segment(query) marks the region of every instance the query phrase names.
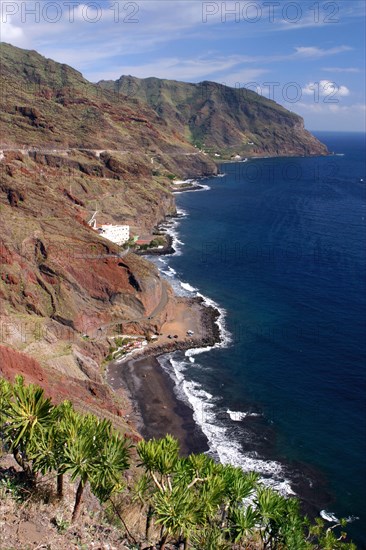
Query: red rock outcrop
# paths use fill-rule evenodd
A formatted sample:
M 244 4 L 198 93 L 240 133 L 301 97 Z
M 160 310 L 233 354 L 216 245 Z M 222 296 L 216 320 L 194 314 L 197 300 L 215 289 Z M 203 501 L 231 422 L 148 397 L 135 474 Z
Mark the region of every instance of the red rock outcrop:
M 56 405 L 66 399 L 71 401 L 74 405 L 76 409 L 87 412 L 91 412 L 113 418 L 115 416 L 121 419 L 118 424 L 120 428 L 125 426 L 128 432 L 130 429 L 122 419 L 124 411 L 120 409 L 115 401 L 113 393 L 106 385 L 88 379 L 82 380 L 63 375 L 53 369 L 46 370 L 34 359 L 25 354 L 4 346 L 0 346 L 0 375 L 10 381 L 14 381 L 16 375 L 20 375 L 24 377 L 26 383 L 32 383 L 38 385 L 44 389 L 46 396 L 50 397 Z

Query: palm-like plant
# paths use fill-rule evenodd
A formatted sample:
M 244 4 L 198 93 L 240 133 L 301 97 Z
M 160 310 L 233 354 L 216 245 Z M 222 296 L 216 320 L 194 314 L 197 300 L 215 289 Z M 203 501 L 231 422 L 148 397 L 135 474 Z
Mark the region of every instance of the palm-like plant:
M 273 541 L 276 540 L 280 527 L 286 516 L 286 499 L 278 493 L 269 488 L 263 487 L 259 487 L 257 491 L 255 502 L 257 510 L 260 515 L 261 524 L 260 535 L 265 546 L 271 546 Z
M 238 507 L 242 506 L 244 499 L 247 499 L 253 495 L 257 486 L 258 478 L 258 474 L 252 472 L 250 473 L 246 473 L 240 468 L 229 465 L 222 466 L 222 474 L 225 484 L 225 505 L 222 514 L 222 528 L 225 524 L 226 518 L 230 518 L 231 512 Z
M 208 524 L 208 523 L 212 525 L 216 519 L 219 511 L 225 499 L 225 481 L 221 475 L 214 474 L 195 484 L 191 489 L 199 506 L 197 510 L 197 520 L 202 527 Z
M 57 495 L 60 500 L 63 496 L 63 474 L 61 471 L 64 455 L 64 450 L 68 439 L 70 439 L 70 433 L 77 425 L 76 418 L 77 414 L 69 401 L 65 401 L 53 410 L 53 422 L 50 428 L 43 431 L 32 446 L 31 453 L 31 457 L 33 461 L 33 467 L 34 471 L 44 474 L 50 471 L 55 471 L 57 476 Z M 75 432 L 73 439 L 78 435 Z
M 144 498 L 147 505 L 145 537 L 148 541 L 150 537 L 150 531 L 154 514 L 154 510 L 153 497 L 156 490 L 162 493 L 172 489 L 171 482 L 172 473 L 175 471 L 179 464 L 179 446 L 178 441 L 168 434 L 164 439 L 158 440 L 154 439 L 147 441 L 140 441 L 136 449 L 141 460 L 140 466 L 144 467 L 148 477 L 143 477 L 139 487 L 139 493 L 142 489 L 144 494 L 140 494 L 140 501 Z M 149 479 L 151 479 L 154 489 L 150 486 Z
M 62 447 L 63 443 L 56 425 L 52 425 L 48 430 L 46 430 L 39 435 L 33 445 L 29 455 L 32 460 L 33 472 L 40 472 L 44 474 L 51 471 L 55 471 L 58 473 L 62 460 Z M 57 476 L 57 494 L 60 499 L 63 497 L 63 488 L 62 475 L 60 480 L 59 475 Z
M 312 539 L 313 543 L 311 546 L 311 550 L 356 550 L 356 546 L 352 542 L 348 543 L 343 540 L 346 538 L 346 533 L 341 532 L 340 536 L 336 537 L 334 530 L 340 527 L 344 528 L 347 522 L 345 519 L 341 519 L 338 524 L 336 524 L 331 527 L 326 528 L 324 522 L 321 518 L 317 518 L 314 525 L 309 525 L 309 533 L 307 538 Z
M 140 509 L 141 513 L 147 505 L 146 521 L 145 528 L 145 539 L 148 541 L 150 538 L 150 531 L 154 512 L 151 501 L 151 496 L 153 493 L 153 484 L 150 477 L 144 473 L 143 475 L 139 476 L 133 487 L 133 502 L 139 502 L 141 507 Z
M 243 500 L 248 498 L 253 494 L 258 482 L 258 474 L 252 472 L 246 473 L 240 468 L 229 465 L 225 465 L 223 473 L 226 486 L 225 491 L 228 498 L 230 507 L 233 507 L 242 504 Z
M 110 424 L 107 426 L 102 426 L 102 430 L 106 430 L 101 435 L 101 444 L 97 455 L 92 467 L 90 480 L 92 492 L 98 497 L 101 502 L 108 500 L 113 492 L 119 491 L 123 488 L 123 484 L 121 480 L 121 473 L 128 469 L 129 465 L 129 450 L 130 446 L 125 439 L 122 439 L 118 433 L 111 430 Z
M 196 550 L 231 550 L 232 546 L 231 542 L 225 539 L 226 531 L 219 526 L 215 524 L 210 524 L 193 533 L 192 540 L 192 547 Z
M 98 419 L 91 415 L 82 416 L 70 411 L 67 425 L 63 425 L 65 439 L 62 463 L 60 473 L 69 473 L 72 481 L 79 479 L 72 518 L 73 522 L 77 520 L 80 514 L 82 498 L 85 486 L 89 480 L 92 490 L 101 501 L 106 501 L 114 491 L 121 487 L 120 480 L 120 475 L 128 466 L 128 444 L 114 432 L 110 421 Z
M 233 540 L 236 543 L 244 541 L 248 536 L 252 535 L 255 530 L 260 517 L 259 513 L 250 505 L 244 509 L 239 507 L 236 507 L 231 510 L 230 517 L 230 528 Z
M 136 487 L 136 498 L 148 509 L 145 538 L 149 539 L 149 527 L 153 517 L 161 528 L 159 547 L 163 550 L 169 538 L 174 539 L 187 550 L 189 544 L 196 550 L 227 550 L 231 548 L 247 548 L 261 540 L 263 548 L 275 550 L 357 550 L 353 544 L 345 542 L 346 532 L 335 532 L 345 527 L 346 519 L 326 529 L 323 521 L 319 519 L 314 526 L 310 526 L 309 521 L 301 517 L 298 500 L 286 499 L 271 489 L 258 485 L 256 474 L 247 474 L 232 466 L 217 464 L 204 454 L 180 458 L 178 441 L 167 435 L 164 439 L 140 442 L 137 448 L 145 472 Z M 123 488 L 122 474 L 129 466 L 129 445 L 112 427 L 111 422 L 88 415 L 79 415 L 68 401 L 55 408 L 49 399 L 44 398 L 42 389 L 32 384 L 26 387 L 22 378 L 18 377 L 13 385 L 0 378 L 0 429 L 19 464 L 29 473 L 57 471 L 58 493 L 62 493 L 62 475 L 68 471 L 73 481 L 78 481 L 73 514 L 73 522 L 79 517 L 84 487 L 89 482 L 93 493 L 103 502 L 109 499 L 125 528 L 129 540 L 137 544 L 110 496 Z M 245 500 L 251 496 L 251 505 L 246 505 Z
M 41 437 L 48 428 L 52 425 L 54 417 L 54 408 L 49 398 L 45 398 L 43 389 L 32 384 L 25 386 L 23 377 L 17 376 L 12 388 L 6 411 L 3 411 L 6 421 L 4 428 L 5 437 L 10 446 L 16 461 L 32 479 L 34 478 L 32 467 L 29 461 L 29 453 L 36 444 L 37 439 Z
M 283 544 L 283 546 L 289 550 L 306 550 L 312 547 L 309 542 L 306 541 L 305 530 L 307 519 L 302 517 L 299 510 L 299 502 L 292 498 L 285 500 L 285 504 L 283 513 L 278 532 L 277 538 L 279 543 Z
M 3 425 L 7 418 L 6 413 L 9 407 L 11 397 L 12 393 L 12 388 L 11 383 L 4 379 L 5 378 L 0 378 L 0 429 L 3 430 Z
M 196 522 L 196 513 L 197 503 L 190 492 L 182 490 L 182 487 L 173 487 L 173 490 L 164 492 L 157 491 L 155 495 L 154 502 L 155 514 L 157 518 L 156 523 L 164 528 L 160 542 L 160 550 L 164 549 L 169 536 L 182 537 L 186 541 L 194 529 Z
M 99 439 L 102 433 L 100 422 L 96 423 L 96 419 L 90 415 L 82 416 L 76 413 L 71 416 L 72 423 L 65 427 L 65 433 L 67 433 L 61 468 L 62 473 L 69 473 L 72 481 L 79 479 L 72 518 L 73 522 L 77 520 L 80 514 L 82 498 L 85 486 L 88 480 L 93 468 L 100 443 Z M 104 437 L 109 437 L 107 432 Z
M 142 463 L 141 464 L 151 476 L 156 486 L 161 492 L 165 491 L 167 486 L 171 489 L 170 479 L 177 466 L 179 455 L 179 444 L 177 440 L 168 434 L 166 437 L 160 440 L 153 439 L 148 441 L 142 441 L 138 443 L 137 450 Z

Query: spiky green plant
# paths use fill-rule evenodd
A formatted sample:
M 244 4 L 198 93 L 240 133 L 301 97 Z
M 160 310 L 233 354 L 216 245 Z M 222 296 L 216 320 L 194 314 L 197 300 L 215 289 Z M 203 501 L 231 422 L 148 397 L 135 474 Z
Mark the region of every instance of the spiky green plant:
M 17 376 L 15 382 L 11 387 L 11 393 L 6 409 L 3 414 L 5 420 L 4 429 L 5 438 L 17 462 L 29 476 L 34 481 L 34 473 L 30 459 L 30 454 L 37 444 L 38 439 L 42 438 L 46 430 L 50 428 L 54 420 L 54 407 L 50 399 L 44 397 L 44 391 L 39 387 L 32 384 L 25 386 L 23 377 Z
M 92 415 L 81 416 L 75 413 L 69 415 L 68 423 L 64 428 L 67 435 L 64 447 L 62 464 L 60 469 L 61 473 L 69 473 L 73 482 L 79 479 L 72 518 L 73 522 L 77 520 L 80 514 L 82 497 L 86 484 L 90 480 L 91 489 L 102 502 L 106 501 L 113 492 L 121 488 L 121 473 L 128 468 L 128 447 L 127 442 L 114 432 L 110 421 L 103 419 L 98 419 Z

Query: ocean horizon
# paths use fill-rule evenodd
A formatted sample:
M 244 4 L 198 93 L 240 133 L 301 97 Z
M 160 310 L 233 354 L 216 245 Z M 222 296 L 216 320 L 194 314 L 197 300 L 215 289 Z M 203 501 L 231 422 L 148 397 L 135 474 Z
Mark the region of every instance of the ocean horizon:
M 365 379 L 364 371 L 366 351 L 365 228 L 365 134 L 346 132 L 313 132 L 333 154 L 327 157 L 266 158 L 223 164 L 221 177 L 205 178 L 203 191 L 178 194 L 176 200 L 180 216 L 174 223 L 175 255 L 153 259 L 179 295 L 202 295 L 208 305 L 216 305 L 221 312 L 222 343 L 212 348 L 176 352 L 159 358 L 162 366 L 173 378 L 177 395 L 192 407 L 195 419 L 208 439 L 211 457 L 259 472 L 263 482 L 284 494 L 300 496 L 308 512 L 330 521 L 345 517 L 349 519 L 348 530 L 361 549 L 366 546 L 366 533 L 364 507 L 366 438 Z

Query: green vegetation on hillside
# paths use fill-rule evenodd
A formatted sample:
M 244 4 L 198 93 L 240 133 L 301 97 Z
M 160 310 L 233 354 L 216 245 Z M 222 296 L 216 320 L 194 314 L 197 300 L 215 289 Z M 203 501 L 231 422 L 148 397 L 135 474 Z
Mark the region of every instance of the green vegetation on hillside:
M 232 155 L 255 156 L 266 154 L 277 156 L 308 155 L 323 155 L 327 153 L 326 147 L 304 129 L 304 122 L 301 117 L 273 101 L 246 88 L 233 88 L 225 85 L 207 81 L 196 84 L 153 78 L 140 79 L 129 76 L 122 76 L 118 81 L 103 81 L 98 84 L 101 89 L 113 92 L 116 96 L 125 93 L 152 108 L 159 117 L 164 120 L 171 130 L 177 130 L 195 146 L 197 151 L 202 150 L 212 156 L 216 153 L 220 153 L 222 158 L 228 158 Z
M 216 463 L 205 454 L 193 454 L 187 457 L 180 457 L 178 441 L 168 435 L 162 440 L 141 441 L 133 450 L 126 439 L 113 429 L 110 422 L 96 417 L 77 413 L 68 401 L 56 406 L 44 395 L 42 389 L 34 385 L 25 385 L 22 377 L 17 377 L 14 384 L 0 379 L 0 430 L 4 444 L 24 471 L 30 488 L 34 489 L 39 481 L 39 474 L 53 473 L 57 480 L 57 493 L 60 500 L 63 496 L 63 478 L 66 473 L 77 486 L 72 522 L 79 518 L 84 489 L 88 483 L 92 493 L 103 503 L 110 503 L 109 515 L 117 514 L 132 548 L 176 548 L 196 550 L 252 549 L 295 550 L 318 550 L 355 549 L 354 544 L 345 542 L 346 535 L 342 530 L 345 522 L 325 530 L 322 519 L 313 524 L 300 515 L 298 499 L 287 499 L 261 483 L 256 474 L 243 472 L 240 468 Z M 138 507 L 139 515 L 144 517 L 145 529 L 139 531 L 125 522 L 118 508 L 124 500 Z M 126 490 L 124 474 L 129 467 L 135 479 Z M 119 504 L 111 498 L 119 493 Z

